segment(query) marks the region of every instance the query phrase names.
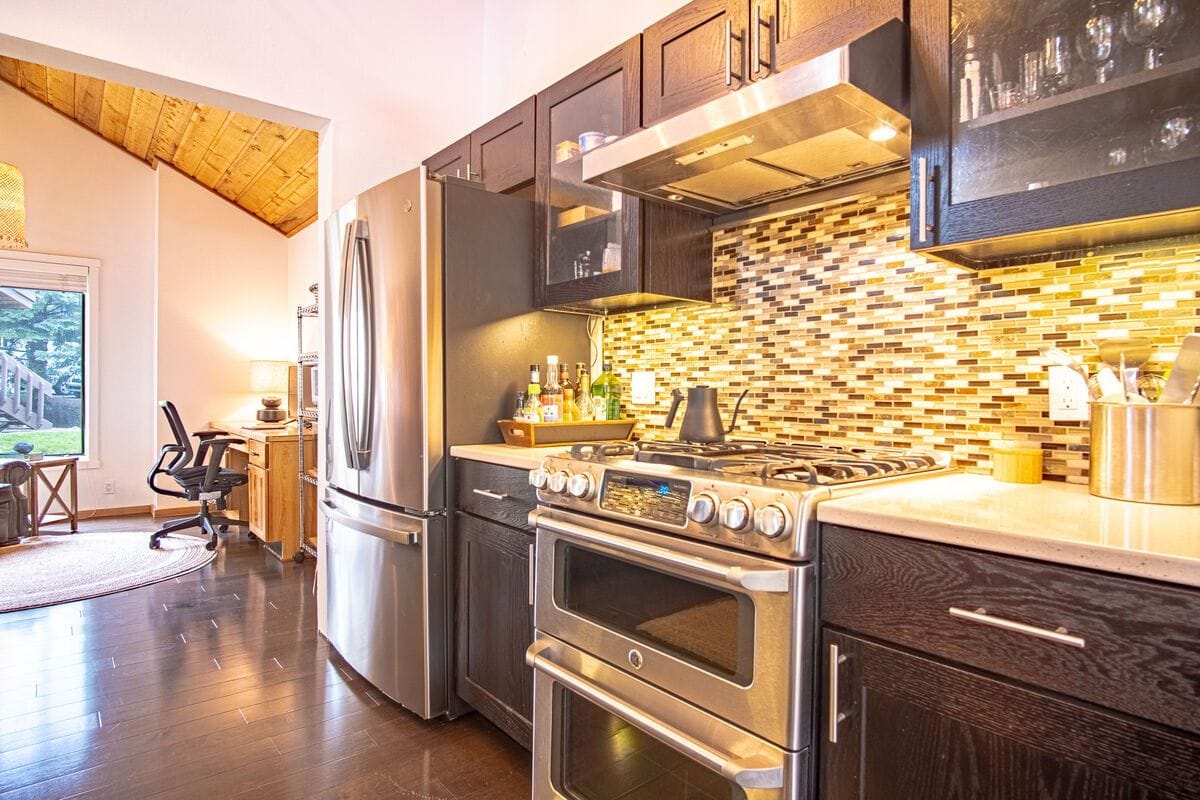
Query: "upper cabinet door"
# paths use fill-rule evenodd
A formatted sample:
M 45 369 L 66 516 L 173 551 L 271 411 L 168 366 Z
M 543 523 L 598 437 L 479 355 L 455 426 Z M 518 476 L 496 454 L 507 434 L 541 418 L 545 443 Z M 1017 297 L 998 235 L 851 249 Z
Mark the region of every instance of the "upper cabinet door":
M 503 192 L 514 190 L 532 182 L 534 178 L 535 128 L 535 98 L 530 98 L 487 123 L 472 133 L 470 137 L 470 165 L 475 177 L 479 177 L 488 191 Z
M 423 163 L 429 173 L 466 179 L 478 176 L 468 174 L 470 159 L 470 136 L 468 135 L 450 145 L 427 159 Z
M 637 199 L 582 182 L 582 152 L 640 128 L 640 39 L 638 35 L 539 93 L 536 99 L 536 198 L 535 237 L 539 277 L 535 284 L 536 304 L 541 307 L 569 304 L 591 299 L 635 292 L 640 284 L 640 205 Z
M 1038 0 L 913 0 L 911 7 L 913 111 L 912 246 L 970 266 L 983 266 L 1118 243 L 1200 232 L 1200 112 L 1196 105 L 1200 74 L 1200 19 L 1194 0 L 1083 0 L 1071 3 L 1049 3 Z
M 695 0 L 643 31 L 643 74 L 642 123 L 647 126 L 729 91 L 741 88 L 749 78 L 747 72 L 749 3 L 745 0 Z
M 772 71 L 778 71 L 846 44 L 894 18 L 905 19 L 905 0 L 751 0 L 753 25 L 756 20 L 762 20 L 773 30 L 776 40 L 775 53 L 768 52 L 766 45 L 767 33 L 762 36 L 760 59 L 771 64 Z

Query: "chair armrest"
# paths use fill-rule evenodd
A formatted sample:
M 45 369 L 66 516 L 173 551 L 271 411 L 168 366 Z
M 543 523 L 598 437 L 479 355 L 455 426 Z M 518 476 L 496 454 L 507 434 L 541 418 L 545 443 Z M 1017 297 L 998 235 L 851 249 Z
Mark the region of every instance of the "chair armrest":
M 187 452 L 186 448 L 176 445 L 164 445 L 160 450 L 159 456 L 147 477 L 147 483 L 154 492 L 172 497 L 186 497 L 185 493 L 179 491 L 163 488 L 157 485 L 156 477 L 161 474 L 173 475 L 186 461 Z M 163 463 L 171 453 L 175 454 L 170 464 L 164 467 Z
M 206 464 L 207 468 L 202 488 L 205 491 L 209 491 L 221 469 L 220 465 L 226 450 L 230 445 L 246 443 L 244 439 L 228 437 L 224 438 L 205 439 L 201 443 L 197 452 L 195 466 Z
M 202 442 L 216 437 L 225 435 L 227 431 L 207 429 L 208 430 L 194 431 L 191 435 L 201 440 Z
M 9 484 L 15 496 L 19 498 L 25 497 L 20 487 L 28 480 L 31 473 L 31 468 L 27 462 L 19 460 L 0 465 L 0 483 Z

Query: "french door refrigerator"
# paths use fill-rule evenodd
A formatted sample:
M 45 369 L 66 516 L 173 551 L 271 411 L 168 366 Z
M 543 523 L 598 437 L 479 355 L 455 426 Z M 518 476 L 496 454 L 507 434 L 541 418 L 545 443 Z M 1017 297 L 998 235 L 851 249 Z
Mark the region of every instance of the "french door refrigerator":
M 499 441 L 495 421 L 511 414 L 530 363 L 541 363 L 548 352 L 585 361 L 589 348 L 582 318 L 533 310 L 532 204 L 517 198 L 489 193 L 467 181 L 429 179 L 423 166 L 366 191 L 332 215 L 326 224 L 325 286 L 330 298 L 326 322 L 323 422 L 326 440 L 325 491 L 320 505 L 326 521 L 325 567 L 329 640 L 346 661 L 387 696 L 426 719 L 446 713 L 449 701 L 451 541 L 448 514 L 448 447 L 454 444 Z

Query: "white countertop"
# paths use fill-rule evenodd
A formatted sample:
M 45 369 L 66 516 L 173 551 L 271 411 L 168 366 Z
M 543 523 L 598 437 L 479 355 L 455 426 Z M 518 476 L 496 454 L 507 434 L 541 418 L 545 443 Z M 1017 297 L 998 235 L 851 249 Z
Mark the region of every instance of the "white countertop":
M 1054 482 L 1026 485 L 1003 483 L 983 475 L 957 473 L 896 483 L 818 504 L 817 514 L 819 521 L 1163 581 L 1200 587 L 1200 506 L 1165 506 L 1110 500 L 1091 496 L 1083 486 Z
M 451 456 L 523 469 L 536 469 L 545 457 L 565 453 L 570 446 L 528 447 L 513 446 L 505 444 L 482 444 L 478 445 L 462 445 L 452 446 L 450 452 Z

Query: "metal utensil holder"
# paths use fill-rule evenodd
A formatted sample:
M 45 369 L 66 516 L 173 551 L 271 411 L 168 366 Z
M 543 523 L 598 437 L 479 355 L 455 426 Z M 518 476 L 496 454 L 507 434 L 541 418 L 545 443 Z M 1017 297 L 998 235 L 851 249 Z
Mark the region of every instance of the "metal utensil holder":
M 1100 497 L 1138 502 L 1174 505 L 1200 505 L 1200 405 L 1180 404 L 1152 404 L 1142 405 L 1096 402 L 1092 404 L 1089 491 Z

